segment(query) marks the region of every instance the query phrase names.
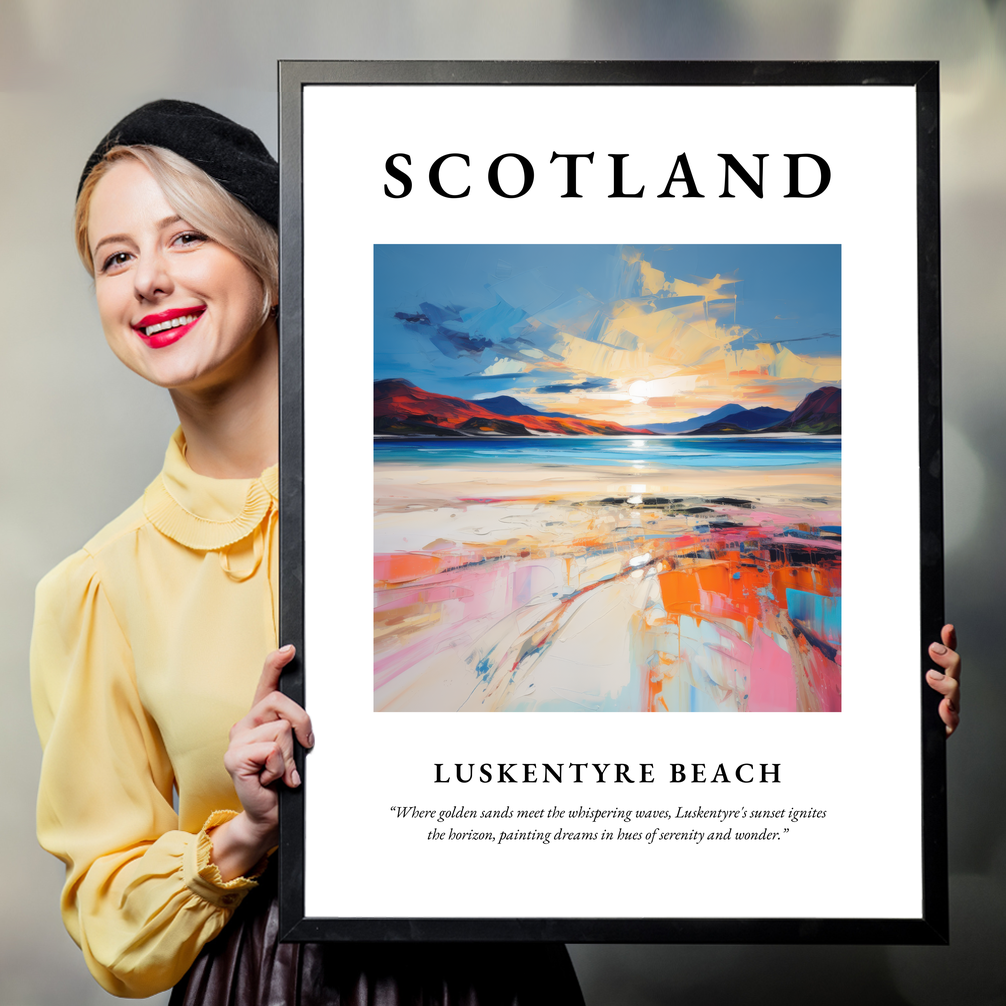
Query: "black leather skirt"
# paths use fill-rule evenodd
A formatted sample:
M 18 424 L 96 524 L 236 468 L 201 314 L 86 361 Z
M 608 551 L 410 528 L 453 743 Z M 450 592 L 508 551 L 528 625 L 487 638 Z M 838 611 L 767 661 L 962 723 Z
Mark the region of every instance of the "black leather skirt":
M 169 1006 L 583 1006 L 583 997 L 564 944 L 484 943 L 280 943 L 274 870 L 269 870 L 258 888 L 249 894 L 221 934 L 205 946 L 184 979 L 173 990 Z

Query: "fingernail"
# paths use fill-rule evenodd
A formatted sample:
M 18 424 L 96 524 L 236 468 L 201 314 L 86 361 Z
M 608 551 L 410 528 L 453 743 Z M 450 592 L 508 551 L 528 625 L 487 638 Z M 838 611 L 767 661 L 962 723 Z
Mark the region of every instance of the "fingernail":
M 313 732 L 310 732 L 307 737 L 306 742 L 306 747 L 313 747 L 315 743 L 315 738 Z
M 928 670 L 928 675 L 935 680 L 941 680 L 946 676 L 940 672 L 933 669 Z
M 301 784 L 301 779 L 298 771 L 294 769 L 291 775 L 291 779 L 294 787 L 299 787 Z
M 932 652 L 939 654 L 944 654 L 947 652 L 947 648 L 943 644 L 939 643 L 933 643 L 930 648 Z
M 285 655 L 292 652 L 294 648 L 292 644 L 287 644 L 280 649 L 280 653 Z

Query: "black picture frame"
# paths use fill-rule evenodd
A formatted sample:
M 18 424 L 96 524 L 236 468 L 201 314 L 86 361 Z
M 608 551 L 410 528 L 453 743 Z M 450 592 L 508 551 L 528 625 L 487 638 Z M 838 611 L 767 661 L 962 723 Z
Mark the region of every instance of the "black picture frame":
M 922 816 L 918 832 L 923 864 L 923 901 L 920 918 L 866 919 L 838 918 L 318 918 L 305 915 L 305 806 L 311 795 L 310 759 L 299 749 L 296 757 L 304 784 L 299 790 L 282 790 L 279 865 L 281 933 L 286 941 L 529 941 L 667 943 L 939 944 L 949 942 L 944 728 L 937 714 L 939 696 L 926 686 L 927 648 L 944 624 L 940 345 L 939 78 L 936 62 L 428 62 L 280 61 L 279 70 L 281 194 L 280 227 L 281 448 L 281 560 L 280 641 L 298 646 L 298 656 L 283 675 L 282 690 L 310 711 L 309 652 L 304 649 L 304 549 L 303 240 L 302 193 L 302 97 L 305 86 L 408 84 L 416 87 L 558 85 L 690 85 L 755 87 L 832 86 L 915 88 L 917 147 L 919 487 L 920 491 L 921 637 L 917 643 L 921 705 Z

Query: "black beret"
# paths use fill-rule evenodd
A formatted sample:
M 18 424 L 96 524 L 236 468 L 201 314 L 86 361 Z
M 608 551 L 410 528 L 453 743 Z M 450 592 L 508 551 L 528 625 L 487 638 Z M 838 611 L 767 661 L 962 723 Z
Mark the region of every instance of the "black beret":
M 89 173 L 113 146 L 147 145 L 167 148 L 198 166 L 247 207 L 274 227 L 278 227 L 279 211 L 279 166 L 255 133 L 228 118 L 198 104 L 174 99 L 161 99 L 144 105 L 127 115 L 109 131 L 89 158 L 80 179 L 78 196 Z

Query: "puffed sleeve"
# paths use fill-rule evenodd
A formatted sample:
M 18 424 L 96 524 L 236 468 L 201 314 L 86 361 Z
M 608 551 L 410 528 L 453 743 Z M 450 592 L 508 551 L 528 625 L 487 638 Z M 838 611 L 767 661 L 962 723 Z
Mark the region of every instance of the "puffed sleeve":
M 83 550 L 62 563 L 38 586 L 31 652 L 32 697 L 36 722 L 44 750 L 37 812 L 40 845 L 65 863 L 67 873 L 60 904 L 66 928 L 83 951 L 89 970 L 104 988 L 117 996 L 146 997 L 171 987 L 183 976 L 204 944 L 217 935 L 255 881 L 243 877 L 225 883 L 210 860 L 211 844 L 205 830 L 233 817 L 233 810 L 213 814 L 199 834 L 180 832 L 172 801 L 173 772 L 157 727 L 140 703 L 130 647 L 100 584 L 93 558 Z

